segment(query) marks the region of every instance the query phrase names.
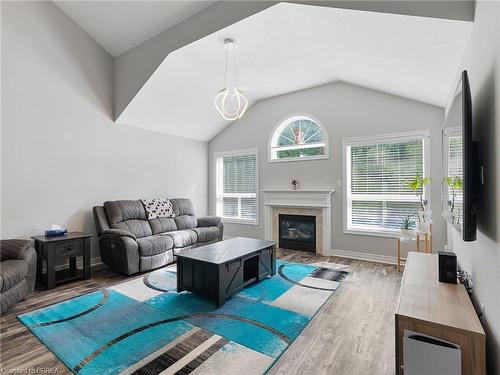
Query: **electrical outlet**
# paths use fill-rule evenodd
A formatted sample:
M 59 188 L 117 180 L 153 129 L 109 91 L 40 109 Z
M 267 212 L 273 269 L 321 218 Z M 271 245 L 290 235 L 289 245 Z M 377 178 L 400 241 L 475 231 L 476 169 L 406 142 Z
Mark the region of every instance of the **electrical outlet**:
M 337 180 L 337 186 L 340 187 L 342 186 L 342 180 Z

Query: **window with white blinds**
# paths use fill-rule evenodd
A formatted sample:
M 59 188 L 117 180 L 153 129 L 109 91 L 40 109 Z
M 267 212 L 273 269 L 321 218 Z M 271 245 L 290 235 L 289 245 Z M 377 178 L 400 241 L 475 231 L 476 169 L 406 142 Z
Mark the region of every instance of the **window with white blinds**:
M 253 223 L 257 223 L 257 149 L 218 153 L 215 154 L 216 168 L 216 214 L 231 221 Z
M 419 207 L 419 198 L 405 184 L 416 176 L 425 176 L 425 159 L 428 136 L 427 132 L 421 132 L 370 138 L 344 140 L 345 164 L 345 232 L 359 232 L 394 233 L 399 231 L 403 217 L 410 216 L 415 220 L 417 216 Z

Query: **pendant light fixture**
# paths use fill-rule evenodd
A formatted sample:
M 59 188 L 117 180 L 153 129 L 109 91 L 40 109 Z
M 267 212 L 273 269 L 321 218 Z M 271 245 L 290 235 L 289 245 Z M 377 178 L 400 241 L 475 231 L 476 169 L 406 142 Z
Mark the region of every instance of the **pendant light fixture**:
M 234 40 L 229 38 L 224 39 L 225 56 L 224 87 L 216 93 L 214 100 L 214 104 L 218 112 L 225 120 L 232 121 L 241 118 L 244 114 L 248 106 L 248 100 L 239 88 L 237 88 L 237 82 L 236 59 L 235 54 L 236 44 Z M 232 67 L 229 65 L 232 61 Z

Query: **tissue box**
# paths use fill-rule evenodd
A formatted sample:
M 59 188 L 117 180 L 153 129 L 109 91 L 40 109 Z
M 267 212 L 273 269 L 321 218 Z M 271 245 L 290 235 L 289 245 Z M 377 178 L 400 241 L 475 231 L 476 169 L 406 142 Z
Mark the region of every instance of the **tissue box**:
M 67 234 L 67 229 L 59 228 L 61 229 L 49 229 L 45 231 L 45 235 L 46 237 L 50 237 L 63 236 Z

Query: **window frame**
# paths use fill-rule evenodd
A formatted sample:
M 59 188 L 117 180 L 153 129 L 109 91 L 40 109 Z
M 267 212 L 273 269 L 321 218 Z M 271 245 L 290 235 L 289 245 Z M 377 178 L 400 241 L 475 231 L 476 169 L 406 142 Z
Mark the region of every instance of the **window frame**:
M 329 136 L 327 131 L 325 127 L 320 120 L 313 116 L 309 114 L 305 113 L 296 113 L 287 116 L 283 118 L 273 127 L 268 143 L 268 162 L 272 163 L 279 162 L 294 162 L 299 161 L 320 160 L 329 159 Z M 292 122 L 300 119 L 304 119 L 309 120 L 315 122 L 319 126 L 323 133 L 325 137 L 325 154 L 323 155 L 311 156 L 299 158 L 273 158 L 273 153 L 272 149 L 276 147 L 273 144 L 275 140 L 279 139 L 279 136 L 286 126 L 287 126 Z
M 382 229 L 378 228 L 365 228 L 349 227 L 350 219 L 348 207 L 349 199 L 348 194 L 351 184 L 350 172 L 351 164 L 351 154 L 348 155 L 348 147 L 395 141 L 401 142 L 419 139 L 423 139 L 423 176 L 430 176 L 430 130 L 426 130 L 412 131 L 393 133 L 380 135 L 349 138 L 343 138 L 343 233 L 346 234 L 367 235 L 367 236 L 396 238 L 400 235 L 399 230 Z M 430 186 L 424 187 L 424 197 L 429 203 L 432 207 L 431 200 Z M 393 201 L 410 201 L 408 202 L 418 201 L 417 196 L 414 199 L 409 196 L 399 196 L 403 198 Z M 362 199 L 367 200 L 372 197 L 365 195 Z M 384 195 L 377 195 L 383 199 Z M 389 197 L 394 198 L 394 196 Z
M 259 225 L 259 163 L 258 148 L 250 148 L 246 149 L 242 149 L 228 151 L 214 152 L 215 189 L 215 195 L 214 199 L 215 207 L 215 214 L 223 219 L 225 223 L 243 224 L 252 225 Z M 223 198 L 224 194 L 220 192 L 223 185 L 223 172 L 222 174 L 223 163 L 219 164 L 219 160 L 223 160 L 223 157 L 245 156 L 246 155 L 255 155 L 256 159 L 255 179 L 256 189 L 255 195 L 256 201 L 256 216 L 255 220 L 231 217 L 219 215 L 218 210 L 218 202 L 219 198 Z M 246 198 L 242 195 L 254 195 L 251 193 L 227 193 L 227 197 L 237 197 L 240 195 L 239 199 Z
M 442 147 L 443 152 L 442 175 L 442 179 L 449 175 L 449 166 L 450 146 L 449 142 L 451 137 L 463 137 L 462 128 L 458 126 L 454 127 L 443 128 L 442 133 L 442 138 L 443 142 Z M 448 208 L 447 204 L 449 199 L 449 189 L 446 184 L 442 183 L 442 211 L 441 213 L 443 218 L 447 219 L 445 212 Z M 462 195 L 460 202 L 463 206 L 463 197 Z M 462 169 L 463 171 L 463 164 Z M 462 178 L 463 180 L 463 173 Z

